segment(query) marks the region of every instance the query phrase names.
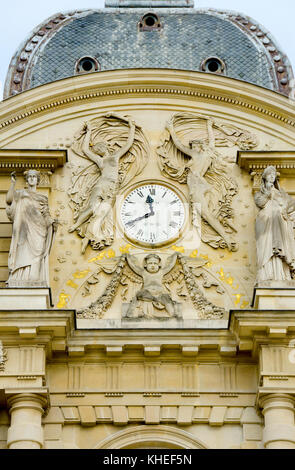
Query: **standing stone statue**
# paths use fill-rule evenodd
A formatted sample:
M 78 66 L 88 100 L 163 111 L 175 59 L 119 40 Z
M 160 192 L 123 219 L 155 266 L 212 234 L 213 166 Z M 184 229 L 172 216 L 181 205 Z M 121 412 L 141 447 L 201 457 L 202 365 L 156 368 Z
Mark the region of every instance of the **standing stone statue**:
M 257 282 L 269 280 L 290 280 L 295 277 L 295 247 L 294 232 L 293 228 L 295 220 L 295 200 L 280 188 L 277 178 L 277 172 L 275 166 L 268 166 L 264 171 L 262 175 L 261 191 L 255 193 L 254 199 L 257 206 L 260 210 L 256 219 L 256 228 L 257 261 L 258 267 L 257 278 Z
M 25 173 L 25 177 L 28 187 L 25 189 L 15 190 L 16 177 L 15 173 L 11 173 L 11 184 L 6 197 L 7 206 L 6 211 L 8 217 L 13 223 L 13 229 L 8 262 L 9 274 L 9 278 L 7 282 L 8 287 L 49 287 L 48 256 L 52 245 L 54 232 L 57 230 L 57 221 L 52 219 L 50 216 L 48 204 L 48 198 L 44 195 L 37 193 L 36 188 L 40 180 L 40 173 L 35 170 L 30 170 Z

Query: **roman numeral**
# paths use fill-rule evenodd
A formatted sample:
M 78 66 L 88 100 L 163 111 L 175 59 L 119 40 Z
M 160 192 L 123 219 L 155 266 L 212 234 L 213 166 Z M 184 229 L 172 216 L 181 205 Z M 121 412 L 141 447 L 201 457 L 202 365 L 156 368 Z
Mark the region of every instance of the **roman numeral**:
M 173 221 L 172 220 L 169 224 L 169 226 L 173 227 L 173 228 L 177 227 L 177 223 L 176 223 Z
M 172 201 L 168 204 L 172 205 L 176 203 L 177 203 L 177 199 L 176 199 Z
M 155 188 L 150 188 L 150 190 L 149 190 L 151 195 L 155 195 L 156 191 L 155 192 Z
M 179 211 L 174 211 L 173 214 L 174 216 L 178 216 L 178 218 L 181 214 L 181 212 Z
M 136 236 L 138 237 L 143 235 L 143 230 L 140 229 L 137 233 Z
M 163 199 L 167 193 L 167 192 L 166 190 L 162 197 Z
M 144 197 L 143 193 L 142 192 L 138 190 L 137 193 L 141 198 Z

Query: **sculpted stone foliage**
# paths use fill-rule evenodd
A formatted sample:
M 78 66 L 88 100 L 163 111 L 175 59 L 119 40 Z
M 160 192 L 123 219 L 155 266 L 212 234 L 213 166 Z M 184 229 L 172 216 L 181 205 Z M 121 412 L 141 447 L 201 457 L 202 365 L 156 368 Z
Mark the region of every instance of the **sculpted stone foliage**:
M 279 185 L 277 172 L 275 166 L 269 166 L 263 171 L 260 191 L 256 192 L 254 198 L 256 205 L 260 211 L 257 216 L 255 228 L 256 234 L 257 258 L 258 269 L 257 274 L 257 282 L 269 280 L 288 280 L 295 279 L 295 244 L 294 235 L 295 213 L 295 200 L 284 191 Z
M 7 357 L 7 350 L 4 349 L 1 340 L 0 342 L 0 371 L 4 371 L 5 369 L 5 364 L 8 358 Z
M 157 150 L 159 157 L 160 167 L 163 175 L 188 185 L 189 194 L 192 213 L 192 223 L 200 231 L 199 220 L 201 218 L 201 238 L 203 242 L 207 243 L 214 248 L 227 248 L 231 251 L 237 251 L 237 244 L 234 238 L 236 230 L 233 223 L 234 215 L 232 204 L 233 197 L 238 193 L 237 181 L 231 176 L 231 166 L 225 162 L 223 157 L 217 149 L 219 147 L 230 147 L 237 146 L 242 149 L 251 149 L 257 145 L 257 140 L 252 134 L 234 126 L 219 124 L 209 117 L 190 113 L 175 113 L 167 123 L 165 132 Z
M 75 168 L 72 175 L 72 186 L 68 192 L 70 199 L 70 205 L 73 211 L 74 224 L 69 228 L 70 233 L 76 231 L 82 239 L 82 253 L 84 253 L 89 243 L 93 249 L 98 250 L 113 244 L 114 234 L 113 207 L 118 190 L 123 187 L 142 171 L 146 164 L 148 156 L 148 143 L 140 127 L 135 124 L 131 117 L 123 117 L 116 114 L 105 114 L 107 115 L 86 122 L 80 131 L 76 134 L 72 148 L 75 153 L 92 163 L 86 166 Z
M 20 190 L 15 190 L 16 178 L 15 173 L 11 173 L 11 185 L 7 193 L 6 200 L 7 205 L 6 212 L 9 219 L 13 224 L 13 229 L 8 262 L 9 274 L 9 278 L 7 282 L 8 287 L 49 287 L 48 257 L 52 246 L 54 235 L 57 229 L 57 221 L 51 218 L 49 211 L 48 198 L 44 195 L 37 192 L 36 188 L 40 180 L 39 172 L 35 170 L 30 170 L 24 174 L 28 187 Z
M 220 294 L 224 293 L 224 290 L 214 277 L 208 275 L 205 268 L 206 260 L 199 258 L 189 258 L 177 253 L 170 255 L 165 262 L 163 256 L 157 253 L 149 253 L 141 262 L 138 256 L 126 254 L 108 261 L 107 265 L 101 261 L 97 262 L 98 266 L 95 271 L 86 281 L 82 295 L 86 296 L 90 294 L 91 287 L 100 282 L 101 273 L 113 275 L 102 295 L 87 307 L 77 311 L 77 318 L 103 318 L 105 313 L 110 307 L 117 293 L 119 286 L 121 286 L 121 298 L 126 303 L 122 316 L 126 319 L 139 319 L 150 318 L 157 319 L 182 318 L 181 311 L 182 302 L 187 302 L 190 298 L 197 313 L 197 318 L 206 319 L 210 318 L 215 319 L 223 317 L 225 310 L 215 305 L 206 298 L 203 288 L 208 289 L 212 287 Z M 178 296 L 180 303 L 172 297 Z

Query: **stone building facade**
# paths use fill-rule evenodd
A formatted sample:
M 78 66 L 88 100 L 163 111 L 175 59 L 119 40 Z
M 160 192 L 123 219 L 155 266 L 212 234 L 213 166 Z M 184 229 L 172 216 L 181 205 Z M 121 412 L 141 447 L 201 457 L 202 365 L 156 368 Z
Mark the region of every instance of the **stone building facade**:
M 281 194 L 295 196 L 295 110 L 292 95 L 292 67 L 272 36 L 254 20 L 234 12 L 194 9 L 191 0 L 106 0 L 106 9 L 68 12 L 46 20 L 27 37 L 12 59 L 6 79 L 4 99 L 0 105 L 0 448 L 91 449 L 137 448 L 220 449 L 295 448 L 294 402 L 295 388 L 295 284 L 290 260 L 290 279 L 258 280 L 255 221 L 258 212 L 253 194 L 260 191 L 263 171 L 270 166 L 276 167 Z M 40 256 L 33 253 L 41 238 L 31 207 L 29 170 L 39 171 L 34 199 L 45 222 L 45 247 Z M 32 271 L 41 256 L 50 278 L 32 278 Z M 16 220 L 18 207 L 23 218 L 18 226 Z

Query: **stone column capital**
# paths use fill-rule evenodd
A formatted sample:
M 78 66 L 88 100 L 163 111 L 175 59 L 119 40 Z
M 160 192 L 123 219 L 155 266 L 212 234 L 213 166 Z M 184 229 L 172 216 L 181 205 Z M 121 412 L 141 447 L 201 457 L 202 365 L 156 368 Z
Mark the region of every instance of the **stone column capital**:
M 47 394 L 33 393 L 15 393 L 7 397 L 7 402 L 9 409 L 10 413 L 15 410 L 20 408 L 24 409 L 25 408 L 35 409 L 39 411 L 43 414 L 47 408 L 48 404 L 48 399 Z
M 259 407 L 263 409 L 263 414 L 265 409 L 266 410 L 278 408 L 283 409 L 281 408 L 294 409 L 295 401 L 295 394 L 283 393 L 264 393 L 260 391 L 257 398 L 258 398 L 257 402 Z

